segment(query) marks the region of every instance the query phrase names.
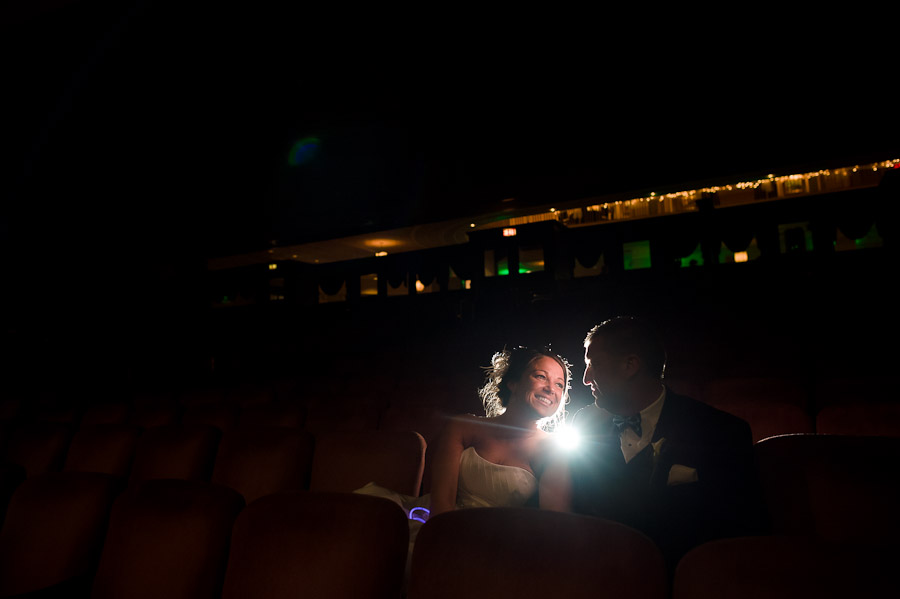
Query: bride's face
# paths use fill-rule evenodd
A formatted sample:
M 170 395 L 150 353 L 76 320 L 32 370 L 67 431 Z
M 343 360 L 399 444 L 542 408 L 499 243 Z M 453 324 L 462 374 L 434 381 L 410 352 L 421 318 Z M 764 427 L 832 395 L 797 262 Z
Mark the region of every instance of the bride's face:
M 536 413 L 538 418 L 546 418 L 554 415 L 560 407 L 566 387 L 565 374 L 560 364 L 553 358 L 546 356 L 541 356 L 531 362 L 519 381 L 510 382 L 509 387 L 512 393 L 510 402 L 521 402 L 529 407 Z

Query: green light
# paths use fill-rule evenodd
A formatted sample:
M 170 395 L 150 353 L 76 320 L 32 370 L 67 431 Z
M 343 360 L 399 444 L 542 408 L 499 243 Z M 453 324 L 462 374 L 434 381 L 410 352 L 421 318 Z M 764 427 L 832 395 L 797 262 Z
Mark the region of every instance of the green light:
M 316 137 L 311 136 L 298 140 L 293 146 L 288 155 L 288 163 L 292 166 L 296 166 L 307 163 L 313 159 L 318 152 L 320 140 Z
M 509 276 L 509 269 L 505 266 L 501 266 L 496 273 L 500 276 Z M 532 271 L 520 266 L 518 270 L 518 274 L 528 274 L 532 272 Z

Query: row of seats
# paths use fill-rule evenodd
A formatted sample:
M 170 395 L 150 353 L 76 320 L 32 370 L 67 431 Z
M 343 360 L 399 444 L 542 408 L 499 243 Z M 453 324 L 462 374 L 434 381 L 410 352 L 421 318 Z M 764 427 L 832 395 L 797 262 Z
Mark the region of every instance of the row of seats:
M 332 432 L 315 435 L 302 429 L 264 425 L 245 425 L 225 433 L 209 425 L 174 424 L 142 430 L 131 424 L 93 425 L 79 429 L 67 445 L 64 427 L 57 423 L 42 423 L 31 430 L 25 427 L 6 450 L 1 499 L 8 499 L 17 484 L 24 480 L 51 473 L 97 473 L 127 482 L 157 479 L 175 479 L 210 482 L 234 489 L 248 502 L 267 494 L 286 489 L 310 489 L 320 491 L 349 492 L 371 481 L 410 495 L 417 495 L 422 487 L 426 444 L 421 435 L 412 431 L 388 431 Z M 30 446 L 28 441 L 27 433 L 35 433 Z
M 878 377 L 853 379 L 835 378 L 817 381 L 815 394 L 811 395 L 808 385 L 792 377 L 719 377 L 706 380 L 685 376 L 666 377 L 666 384 L 677 392 L 685 394 L 740 417 L 750 424 L 755 441 L 778 435 L 796 433 L 813 433 L 855 435 L 900 436 L 900 405 L 887 381 Z
M 416 393 L 417 386 L 410 381 L 405 390 L 386 399 L 379 393 L 340 396 L 340 400 L 303 396 L 288 385 L 260 384 L 226 390 L 210 388 L 182 394 L 139 396 L 132 399 L 93 404 L 80 411 L 71 405 L 35 402 L 35 406 L 16 407 L 8 400 L 5 411 L 0 410 L 0 423 L 9 428 L 19 421 L 54 421 L 75 427 L 99 424 L 130 423 L 146 428 L 177 423 L 211 425 L 226 433 L 240 424 L 260 424 L 302 428 L 311 432 L 373 430 L 418 430 L 429 442 L 437 434 L 447 413 L 480 411 L 473 385 L 471 392 L 460 391 L 461 385 L 437 384 L 444 392 Z M 667 376 L 666 383 L 675 391 L 691 396 L 748 420 L 756 441 L 779 434 L 802 433 L 900 435 L 900 402 L 896 402 L 888 382 L 878 377 L 819 381 L 814 401 L 806 384 L 790 377 L 720 377 L 707 380 L 682 374 Z M 569 407 L 572 412 L 592 399 L 576 387 Z M 454 395 L 468 400 L 453 400 Z
M 900 439 L 813 434 L 772 437 L 755 445 L 771 526 L 766 535 L 716 540 L 698 547 L 684 556 L 670 579 L 658 548 L 640 533 L 618 523 L 590 517 L 525 508 L 497 508 L 462 510 L 437 516 L 422 526 L 412 556 L 407 592 L 409 599 L 455 597 L 578 597 L 617 596 L 684 599 L 817 596 L 842 597 L 900 590 L 900 579 L 892 574 L 898 551 L 900 483 L 892 474 L 900 455 Z M 249 501 L 231 487 L 206 481 L 170 479 L 128 481 L 105 473 L 58 472 L 31 477 L 16 487 L 0 537 L 0 597 L 44 591 L 46 596 L 137 597 L 399 597 L 403 593 L 408 534 L 406 516 L 397 505 L 383 498 L 332 490 L 280 490 Z M 359 472 L 372 467 L 357 462 Z M 370 469 L 360 479 L 375 477 Z

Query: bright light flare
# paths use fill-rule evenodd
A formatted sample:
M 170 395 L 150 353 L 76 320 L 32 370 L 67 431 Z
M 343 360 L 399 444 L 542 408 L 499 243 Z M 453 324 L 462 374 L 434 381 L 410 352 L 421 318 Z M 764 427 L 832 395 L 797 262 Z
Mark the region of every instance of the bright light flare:
M 575 450 L 580 444 L 581 440 L 577 430 L 573 427 L 564 424 L 553 433 L 555 441 L 559 446 L 568 451 Z

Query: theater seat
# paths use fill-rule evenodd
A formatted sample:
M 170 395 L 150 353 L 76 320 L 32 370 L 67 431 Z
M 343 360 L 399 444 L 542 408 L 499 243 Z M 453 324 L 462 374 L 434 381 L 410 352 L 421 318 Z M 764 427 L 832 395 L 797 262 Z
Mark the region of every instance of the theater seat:
M 73 437 L 68 450 L 63 470 L 67 471 L 100 472 L 128 478 L 136 446 L 142 431 L 136 425 L 124 424 L 104 424 L 80 427 Z
M 130 480 L 141 480 L 165 478 L 174 478 L 186 480 L 209 480 L 212 470 L 221 433 L 218 429 L 210 425 L 175 424 L 150 428 L 143 432 L 137 444 L 134 461 L 131 469 Z
M 890 403 L 863 402 L 848 404 L 837 404 L 823 407 L 816 416 L 816 432 L 824 434 L 835 434 L 865 436 L 879 436 L 900 437 L 900 404 Z
M 107 474 L 72 472 L 55 472 L 32 477 L 21 483 L 12 496 L 0 536 L 0 596 L 7 597 L 52 588 L 66 588 L 62 596 L 76 596 L 84 594 L 95 571 L 113 501 L 122 489 L 122 480 Z
M 422 493 L 430 492 L 431 480 L 431 465 L 433 457 L 432 452 L 428 450 L 434 443 L 449 418 L 448 414 L 440 407 L 431 403 L 410 401 L 392 403 L 383 414 L 379 424 L 379 430 L 392 431 L 415 431 L 423 436 L 426 446 L 422 486 Z
M 182 408 L 176 399 L 168 394 L 142 394 L 132 400 L 132 408 L 130 416 L 130 422 L 146 429 L 150 428 L 175 424 L 180 421 Z
M 815 432 L 813 419 L 806 409 L 793 404 L 762 400 L 758 401 L 721 401 L 716 407 L 741 418 L 747 422 L 751 428 L 752 439 L 754 443 L 766 438 L 778 435 Z
M 408 521 L 401 507 L 386 499 L 349 493 L 326 493 L 298 491 L 278 493 L 264 497 L 247 506 L 238 517 L 233 529 L 231 546 L 222 599 L 284 599 L 298 597 L 327 597 L 331 599 L 396 599 L 400 597 L 408 543 Z
M 115 502 L 91 595 L 92 599 L 146 599 L 216 599 L 220 595 L 233 522 L 245 504 L 240 495 L 231 489 L 205 482 L 167 479 L 146 481 L 131 485 Z
M 119 424 L 128 422 L 131 417 L 131 405 L 123 400 L 118 402 L 109 402 L 92 405 L 86 409 L 80 421 L 80 426 L 83 427 L 104 424 Z
M 719 409 L 735 415 L 747 421 L 751 428 L 754 442 L 776 435 L 814 432 L 814 422 L 810 412 L 808 394 L 804 386 L 796 380 L 783 377 L 725 377 L 713 378 L 705 383 L 702 394 L 705 402 Z
M 406 495 L 419 495 L 424 467 L 425 442 L 421 435 L 412 431 L 361 431 L 357 432 L 334 432 L 317 434 L 310 483 L 310 490 L 334 492 L 350 492 L 372 482 Z
M 262 425 L 301 428 L 305 425 L 306 408 L 298 402 L 285 401 L 281 400 L 262 404 L 249 405 L 241 409 L 239 418 L 242 425 Z
M 900 438 L 810 434 L 777 436 L 757 443 L 755 448 L 765 502 L 768 508 L 772 533 L 811 536 L 825 541 L 838 543 L 855 542 L 873 546 L 892 546 L 900 536 L 900 513 L 896 510 L 900 502 L 900 479 L 895 475 L 900 458 Z
M 237 426 L 239 410 L 235 405 L 222 402 L 217 403 L 197 403 L 186 406 L 180 421 L 184 424 L 197 424 L 210 425 L 215 427 L 223 433 L 230 431 Z
M 4 458 L 10 462 L 19 464 L 24 467 L 27 476 L 35 476 L 49 472 L 58 472 L 63 466 L 67 450 L 74 430 L 69 424 L 53 422 L 20 422 L 13 425 L 8 433 Z
M 704 384 L 703 393 L 704 401 L 715 406 L 725 403 L 748 402 L 770 402 L 794 405 L 806 409 L 809 404 L 809 394 L 803 383 L 797 379 L 785 377 L 749 376 L 745 377 L 713 377 Z
M 224 434 L 219 445 L 211 481 L 239 491 L 248 503 L 262 496 L 282 490 L 302 490 L 308 488 L 314 449 L 314 438 L 309 432 L 295 428 L 270 426 L 251 426 L 245 425 Z
M 309 402 L 306 406 L 306 415 L 304 427 L 315 435 L 325 432 L 339 432 L 370 431 L 378 429 L 379 417 L 379 406 L 377 402 L 351 398 L 345 402 L 317 400 Z
M 859 545 L 839 545 L 817 541 L 809 537 L 795 536 L 761 536 L 718 540 L 697 547 L 683 557 L 676 568 L 673 585 L 672 599 L 715 599 L 726 597 L 730 599 L 795 599 L 805 597 L 844 599 L 851 597 L 887 597 L 900 595 L 900 579 L 896 578 L 895 564 L 899 555 L 897 550 L 886 552 Z
M 630 599 L 666 599 L 668 590 L 666 567 L 661 553 L 651 540 L 641 533 L 622 524 L 598 518 L 529 508 L 472 508 L 443 513 L 427 521 L 419 531 L 413 552 L 408 599 L 494 599 L 498 597 L 587 599 L 626 597 Z
M 13 494 L 18 487 L 26 478 L 25 469 L 20 465 L 4 461 L 0 461 L 0 529 L 3 523 L 9 502 Z

